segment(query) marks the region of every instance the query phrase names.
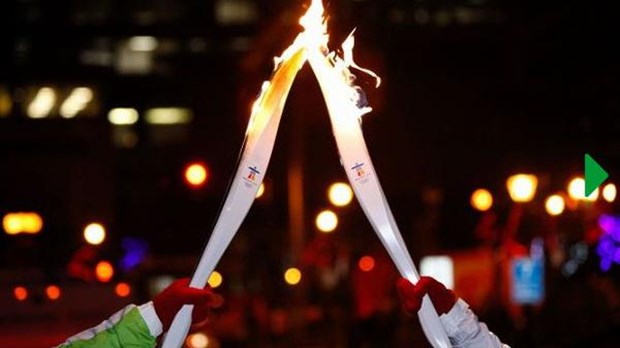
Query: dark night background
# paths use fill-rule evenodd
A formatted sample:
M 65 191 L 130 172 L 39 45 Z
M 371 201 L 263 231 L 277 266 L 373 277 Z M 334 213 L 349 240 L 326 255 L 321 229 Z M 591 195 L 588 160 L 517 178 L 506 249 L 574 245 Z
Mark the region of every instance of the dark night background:
M 252 101 L 273 67 L 272 57 L 279 55 L 298 32 L 297 20 L 308 1 L 238 0 L 102 0 L 72 1 L 14 0 L 5 2 L 0 77 L 0 215 L 18 211 L 37 211 L 44 219 L 43 233 L 32 236 L 0 235 L 0 304 L 12 301 L 10 289 L 18 283 L 36 288 L 51 283 L 77 287 L 81 282 L 66 275 L 66 266 L 83 243 L 82 229 L 89 221 L 103 221 L 108 231 L 106 242 L 97 248 L 97 258 L 116 260 L 123 255 L 122 240 L 130 236 L 148 242 L 149 256 L 138 269 L 114 276 L 136 285 L 135 302 L 148 298 L 147 279 L 163 274 L 188 277 L 202 251 L 236 165 Z M 332 50 L 356 27 L 356 62 L 382 76 L 383 84 L 375 91 L 372 80 L 359 76 L 374 111 L 362 118 L 366 140 L 384 190 L 415 261 L 425 255 L 472 250 L 484 243 L 474 234 L 481 215 L 469 206 L 470 193 L 481 186 L 491 190 L 500 224 L 508 218 L 511 202 L 504 184 L 509 175 L 522 172 L 537 174 L 539 181 L 536 199 L 527 205 L 518 238 L 524 245 L 547 228 L 544 197 L 565 188 L 572 176 L 583 175 L 583 154 L 590 153 L 609 173 L 612 182 L 620 171 L 620 66 L 617 11 L 608 1 L 393 0 L 336 0 L 326 3 Z M 324 193 L 331 181 L 345 181 L 319 86 L 307 65 L 299 74 L 288 99 L 266 182 L 267 194 L 256 202 L 221 265 L 225 281 L 224 295 L 244 291 L 260 294 L 271 309 L 313 302 L 312 283 L 295 292 L 281 285 L 281 271 L 298 262 L 301 256 L 292 251 L 289 227 L 287 172 L 295 164 L 303 168 L 303 248 L 314 238 L 313 215 L 329 205 Z M 572 306 L 527 309 L 527 325 L 515 323 L 487 307 L 480 308 L 482 319 L 496 320 L 498 334 L 514 347 L 615 346 L 619 324 L 618 265 L 606 273 L 599 271 L 593 245 L 590 258 L 572 278 L 550 270 L 546 307 L 564 301 L 550 298 L 554 290 L 575 296 Z M 29 310 L 10 305 L 0 312 L 0 346 L 21 342 L 9 324 L 15 317 L 34 327 L 60 317 L 70 323 L 50 334 L 58 339 L 98 321 L 70 322 L 71 312 L 49 307 L 38 298 Z M 346 246 L 352 260 L 378 247 L 377 239 L 355 201 L 342 214 L 334 244 Z M 303 336 L 317 328 L 310 327 L 279 335 L 256 329 L 227 348 L 258 341 L 261 346 L 311 346 Z M 183 107 L 194 115 L 189 124 L 162 126 L 147 124 L 142 115 L 153 107 Z M 60 117 L 57 106 L 76 87 L 90 87 L 94 99 L 74 119 Z M 38 88 L 49 86 L 57 92 L 57 105 L 45 119 L 30 119 L 26 110 Z M 194 190 L 183 181 L 183 168 L 194 160 L 207 164 L 210 178 L 205 186 Z M 587 307 L 592 276 L 610 283 L 610 303 Z M 141 117 L 134 125 L 118 126 L 108 122 L 108 111 L 118 107 L 136 108 Z M 410 325 L 418 336 L 399 335 L 397 346 L 424 346 L 414 320 L 399 317 L 397 326 Z M 134 36 L 155 37 L 158 45 L 151 52 L 131 52 L 127 41 Z M 587 237 L 565 217 L 566 234 L 566 249 Z M 601 317 L 587 321 L 566 319 L 586 309 Z M 335 332 L 327 346 L 339 347 L 346 341 Z M 331 318 L 339 324 L 350 322 L 335 313 Z M 333 293 L 347 292 L 351 286 L 345 284 Z M 107 309 L 89 314 L 105 318 Z M 331 301 L 317 295 L 323 305 Z M 615 204 L 603 209 L 614 212 Z

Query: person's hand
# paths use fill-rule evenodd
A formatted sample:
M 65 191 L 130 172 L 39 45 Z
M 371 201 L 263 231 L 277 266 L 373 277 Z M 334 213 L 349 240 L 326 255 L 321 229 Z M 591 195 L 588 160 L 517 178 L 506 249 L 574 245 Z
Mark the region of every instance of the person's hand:
M 193 304 L 192 319 L 193 323 L 204 321 L 207 317 L 211 308 L 219 307 L 223 301 L 222 297 L 212 292 L 211 288 L 199 289 L 189 287 L 189 278 L 183 278 L 175 281 L 153 299 L 153 304 L 156 312 L 163 326 L 163 332 L 167 331 L 177 313 L 184 304 Z
M 456 298 L 455 294 L 441 283 L 430 277 L 422 276 L 418 282 L 414 285 L 405 278 L 400 278 L 397 282 L 397 289 L 401 299 L 401 301 L 406 311 L 411 314 L 417 313 L 421 308 L 423 296 L 428 294 L 432 300 L 433 304 L 439 315 L 444 314 L 449 312 L 456 302 Z

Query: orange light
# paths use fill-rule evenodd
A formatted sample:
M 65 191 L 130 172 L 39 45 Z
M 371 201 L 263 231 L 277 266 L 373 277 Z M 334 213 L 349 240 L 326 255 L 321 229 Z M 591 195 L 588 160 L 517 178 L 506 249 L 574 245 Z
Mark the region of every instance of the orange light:
M 61 294 L 61 291 L 59 287 L 55 285 L 50 285 L 46 287 L 45 291 L 46 295 L 50 300 L 54 301 L 60 298 Z
M 43 221 L 41 217 L 38 213 L 32 212 L 19 212 L 17 213 L 9 213 L 4 216 L 3 221 L 3 227 L 6 233 L 10 235 L 14 235 L 22 233 L 27 234 L 37 234 L 42 230 L 43 226 Z
M 203 186 L 206 182 L 208 178 L 208 173 L 207 169 L 205 165 L 200 163 L 192 163 L 186 167 L 185 172 L 185 179 L 188 184 L 192 186 L 197 187 Z
M 362 271 L 367 272 L 372 271 L 370 270 L 374 269 L 375 263 L 374 259 L 370 256 L 364 256 L 358 261 L 358 266 Z
M 487 211 L 492 207 L 493 203 L 493 198 L 491 194 L 488 190 L 484 189 L 476 189 L 472 194 L 470 199 L 470 203 L 475 210 L 482 211 Z
M 102 282 L 106 282 L 110 281 L 114 274 L 114 269 L 112 265 L 107 261 L 100 261 L 96 266 L 95 272 L 96 274 L 97 279 Z
M 121 297 L 125 297 L 129 296 L 131 292 L 131 288 L 130 285 L 124 282 L 119 282 L 115 287 L 115 292 L 117 296 Z
M 25 301 L 28 297 L 28 291 L 25 287 L 21 286 L 18 286 L 13 289 L 14 297 L 19 301 Z

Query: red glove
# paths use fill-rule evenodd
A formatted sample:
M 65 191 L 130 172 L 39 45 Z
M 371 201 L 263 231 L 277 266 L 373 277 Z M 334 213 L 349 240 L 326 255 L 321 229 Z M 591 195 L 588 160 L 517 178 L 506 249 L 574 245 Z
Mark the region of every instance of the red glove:
M 456 298 L 455 294 L 441 283 L 430 277 L 422 276 L 415 286 L 405 278 L 400 278 L 397 282 L 397 289 L 404 307 L 407 312 L 411 314 L 417 313 L 421 308 L 423 296 L 428 294 L 432 300 L 433 304 L 439 315 L 444 314 L 449 312 L 456 302 Z
M 153 299 L 153 304 L 156 312 L 163 326 L 163 331 L 166 332 L 170 326 L 176 314 L 184 304 L 193 304 L 192 319 L 193 323 L 204 321 L 209 313 L 209 309 L 218 307 L 222 304 L 223 300 L 221 296 L 213 293 L 210 287 L 203 289 L 198 289 L 189 287 L 189 278 L 183 278 L 175 281 Z

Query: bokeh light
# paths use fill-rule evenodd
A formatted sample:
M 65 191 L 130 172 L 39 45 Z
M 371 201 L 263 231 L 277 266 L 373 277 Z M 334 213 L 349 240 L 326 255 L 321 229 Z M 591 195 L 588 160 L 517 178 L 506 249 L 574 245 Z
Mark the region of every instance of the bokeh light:
M 105 239 L 106 233 L 105 229 L 102 224 L 98 223 L 89 223 L 84 229 L 83 235 L 86 242 L 92 245 L 98 245 L 102 243 Z
M 487 211 L 492 207 L 493 203 L 493 199 L 492 195 L 488 190 L 484 189 L 476 189 L 472 194 L 470 199 L 470 203 L 475 210 L 482 211 Z
M 213 271 L 209 277 L 208 282 L 208 283 L 211 288 L 215 288 L 219 287 L 222 283 L 223 282 L 223 278 L 221 274 L 219 272 L 215 271 Z
M 370 256 L 367 255 L 360 258 L 358 264 L 359 269 L 365 272 L 368 272 L 375 268 L 375 259 Z
M 284 278 L 287 284 L 292 285 L 297 285 L 301 280 L 302 274 L 300 270 L 296 268 L 292 267 L 292 268 L 287 269 L 284 274 Z
M 136 124 L 139 118 L 138 110 L 131 108 L 113 108 L 108 113 L 108 121 L 112 124 L 118 126 L 126 126 Z
M 590 201 L 592 202 L 597 200 L 599 195 L 599 188 L 595 189 L 588 197 L 585 197 L 585 180 L 581 177 L 574 177 L 569 183 L 567 190 L 570 198 L 574 200 Z
M 107 282 L 111 280 L 114 274 L 114 269 L 111 263 L 107 261 L 101 261 L 96 265 L 95 272 L 96 276 L 99 281 L 103 282 Z
M 602 192 L 602 195 L 605 201 L 610 202 L 614 202 L 617 194 L 617 190 L 615 185 L 612 183 L 608 183 L 610 184 L 605 185 Z
M 191 348 L 207 348 L 209 345 L 209 340 L 208 336 L 203 333 L 199 332 L 189 335 L 186 340 L 186 344 Z
M 258 198 L 262 197 L 265 191 L 265 187 L 264 183 L 261 183 L 258 189 L 256 196 L 256 198 Z
M 513 201 L 519 203 L 523 203 L 531 201 L 534 198 L 537 186 L 538 180 L 536 176 L 528 174 L 518 174 L 512 176 L 507 179 L 506 185 L 510 196 Z
M 28 117 L 37 119 L 47 117 L 54 106 L 56 102 L 56 92 L 50 87 L 42 87 L 37 93 L 33 99 L 28 106 L 27 111 Z
M 317 229 L 322 232 L 327 233 L 331 232 L 337 228 L 338 222 L 338 217 L 333 211 L 329 210 L 324 210 L 317 215 L 315 222 Z
M 21 286 L 17 286 L 13 289 L 13 293 L 16 300 L 21 301 L 25 301 L 28 297 L 28 291 L 25 287 Z
M 559 195 L 556 194 L 549 197 L 547 199 L 545 203 L 545 208 L 546 210 L 549 215 L 556 216 L 562 214 L 565 208 L 565 202 L 563 197 Z
M 45 291 L 47 298 L 53 301 L 54 301 L 60 298 L 61 294 L 61 291 L 59 287 L 55 285 L 50 285 L 45 288 Z
M 341 207 L 348 205 L 352 201 L 353 197 L 353 192 L 351 188 L 347 183 L 338 182 L 331 185 L 328 190 L 328 196 L 329 200 L 332 204 L 336 206 Z
M 9 213 L 4 216 L 2 222 L 5 233 L 10 235 L 14 235 L 22 233 L 27 234 L 36 234 L 42 231 L 43 225 L 43 220 L 41 216 L 37 213 L 33 212 L 19 212 L 15 213 Z
M 208 173 L 207 169 L 205 165 L 201 163 L 190 163 L 185 169 L 184 174 L 186 182 L 190 185 L 194 187 L 199 187 L 203 186 L 206 182 L 208 178 Z
M 131 286 L 127 283 L 123 282 L 119 282 L 115 287 L 115 294 L 120 297 L 125 298 L 123 297 L 128 297 L 131 293 Z

